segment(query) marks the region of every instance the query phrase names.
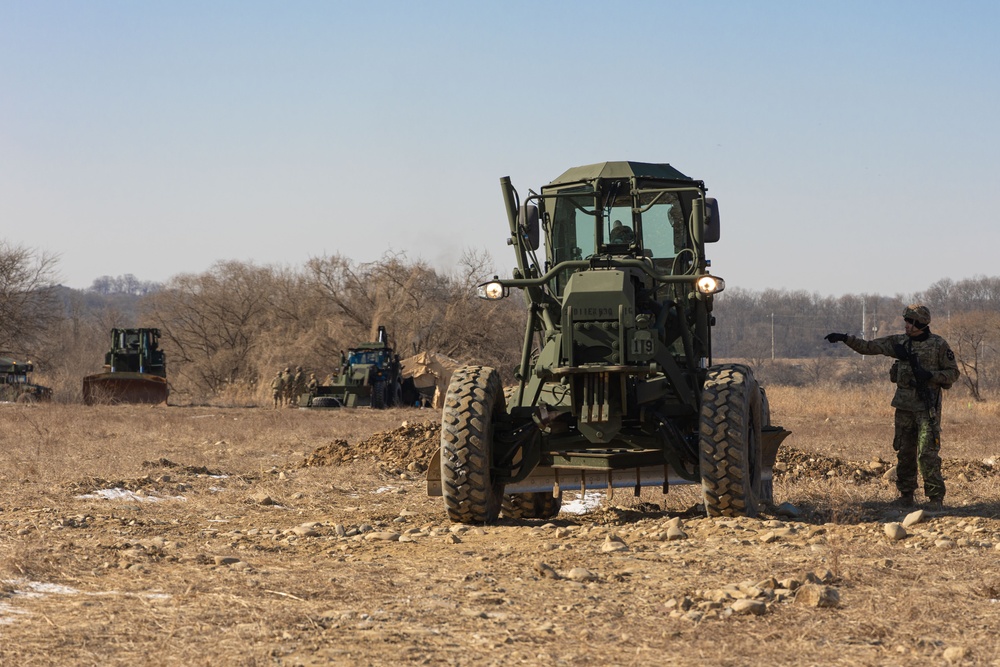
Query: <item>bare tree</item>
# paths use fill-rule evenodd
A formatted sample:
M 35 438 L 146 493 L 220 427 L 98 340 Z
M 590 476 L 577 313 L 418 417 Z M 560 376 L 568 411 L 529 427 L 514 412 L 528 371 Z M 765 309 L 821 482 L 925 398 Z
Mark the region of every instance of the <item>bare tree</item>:
M 151 317 L 161 329 L 169 364 L 196 389 L 216 394 L 230 384 L 255 379 L 256 373 L 249 360 L 269 317 L 273 278 L 273 269 L 232 261 L 218 262 L 210 271 L 197 275 L 185 274 L 173 278 L 163 290 L 150 296 L 146 304 Z M 171 382 L 177 387 L 177 379 Z
M 975 311 L 952 315 L 944 330 L 951 345 L 962 374 L 960 380 L 969 390 L 975 401 L 983 401 L 982 389 L 987 380 L 986 373 L 986 357 L 989 350 L 995 355 L 997 341 L 997 334 L 1000 329 L 1000 313 L 994 312 Z
M 17 354 L 29 353 L 40 346 L 46 333 L 60 317 L 59 304 L 56 294 L 56 273 L 57 255 L 27 248 L 0 240 L 0 349 Z

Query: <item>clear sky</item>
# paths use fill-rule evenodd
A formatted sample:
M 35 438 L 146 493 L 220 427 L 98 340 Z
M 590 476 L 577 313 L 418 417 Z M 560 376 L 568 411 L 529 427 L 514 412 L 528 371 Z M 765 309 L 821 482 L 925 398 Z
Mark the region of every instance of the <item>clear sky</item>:
M 743 0 L 725 2 L 489 1 L 105 1 L 0 0 L 0 238 L 58 254 L 62 283 L 85 288 L 98 276 L 132 273 L 141 280 L 163 281 L 178 273 L 204 271 L 221 258 L 300 268 L 310 257 L 337 252 L 367 262 L 392 249 L 447 269 L 466 248 L 487 249 L 504 275 L 513 265 L 498 179 L 508 174 L 521 192 L 544 185 L 569 167 L 609 160 L 667 162 L 707 184 L 722 212 L 723 240 L 712 249 L 713 269 L 732 286 L 846 293 L 911 294 L 941 279 L 999 274 L 1000 212 L 1000 2 Z

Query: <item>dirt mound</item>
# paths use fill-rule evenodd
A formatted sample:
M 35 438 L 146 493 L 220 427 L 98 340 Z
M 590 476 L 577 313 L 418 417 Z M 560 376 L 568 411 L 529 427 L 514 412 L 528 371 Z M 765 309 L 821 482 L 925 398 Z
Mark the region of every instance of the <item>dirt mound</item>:
M 306 457 L 302 462 L 301 467 L 317 467 L 339 465 L 350 462 L 358 458 L 346 440 L 338 439 L 326 445 L 319 447 Z
M 842 480 L 846 478 L 856 483 L 865 483 L 882 477 L 896 463 L 879 458 L 866 462 L 852 461 L 805 452 L 789 447 L 782 447 L 778 452 L 774 470 L 774 478 L 805 479 L 836 478 Z M 957 477 L 961 474 L 969 480 L 997 475 L 1000 469 L 993 461 L 975 461 L 948 459 L 943 461 L 943 472 L 946 477 Z
M 806 478 L 814 479 L 835 477 L 839 479 L 848 478 L 857 483 L 867 482 L 883 476 L 893 464 L 879 458 L 868 462 L 847 461 L 839 458 L 804 452 L 790 447 L 782 447 L 778 452 L 777 459 L 774 468 L 774 474 L 776 478 L 786 477 L 795 479 Z
M 359 460 L 372 461 L 387 469 L 406 469 L 423 471 L 432 455 L 440 447 L 440 423 L 427 421 L 422 423 L 403 422 L 401 426 L 392 430 L 375 434 L 357 444 L 351 445 L 345 440 L 338 440 L 318 448 L 304 459 L 301 467 L 340 465 Z

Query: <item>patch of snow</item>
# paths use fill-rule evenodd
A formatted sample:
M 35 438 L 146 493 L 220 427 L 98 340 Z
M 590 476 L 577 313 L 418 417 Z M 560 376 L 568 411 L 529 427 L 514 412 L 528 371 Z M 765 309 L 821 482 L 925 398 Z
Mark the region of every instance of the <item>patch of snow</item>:
M 10 597 L 10 602 L 0 602 L 0 625 L 13 623 L 15 615 L 29 615 L 28 611 L 16 607 L 13 603 L 18 597 L 25 598 L 37 598 L 49 594 L 79 594 L 78 590 L 65 586 L 51 583 L 30 581 L 22 579 L 14 579 L 1 582 L 15 587 Z
M 115 500 L 142 502 L 157 502 L 167 500 L 173 500 L 186 501 L 186 498 L 182 496 L 161 496 L 141 495 L 123 488 L 118 487 L 114 488 L 97 490 L 93 493 L 75 496 L 76 499 L 87 500 L 92 499 Z
M 578 494 L 577 498 L 571 501 L 562 503 L 561 508 L 562 512 L 579 515 L 588 513 L 591 511 L 600 507 L 605 493 L 601 491 L 587 491 L 583 497 Z

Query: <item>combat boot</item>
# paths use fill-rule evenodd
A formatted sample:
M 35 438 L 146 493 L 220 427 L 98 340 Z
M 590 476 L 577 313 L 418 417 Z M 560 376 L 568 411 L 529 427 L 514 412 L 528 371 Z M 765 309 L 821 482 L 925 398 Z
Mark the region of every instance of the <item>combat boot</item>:
M 933 498 L 928 500 L 926 508 L 931 511 L 939 511 L 943 509 L 943 499 L 939 498 Z
M 910 508 L 914 506 L 915 502 L 913 492 L 909 493 L 905 493 L 900 495 L 897 499 L 892 502 L 892 505 L 905 508 Z

